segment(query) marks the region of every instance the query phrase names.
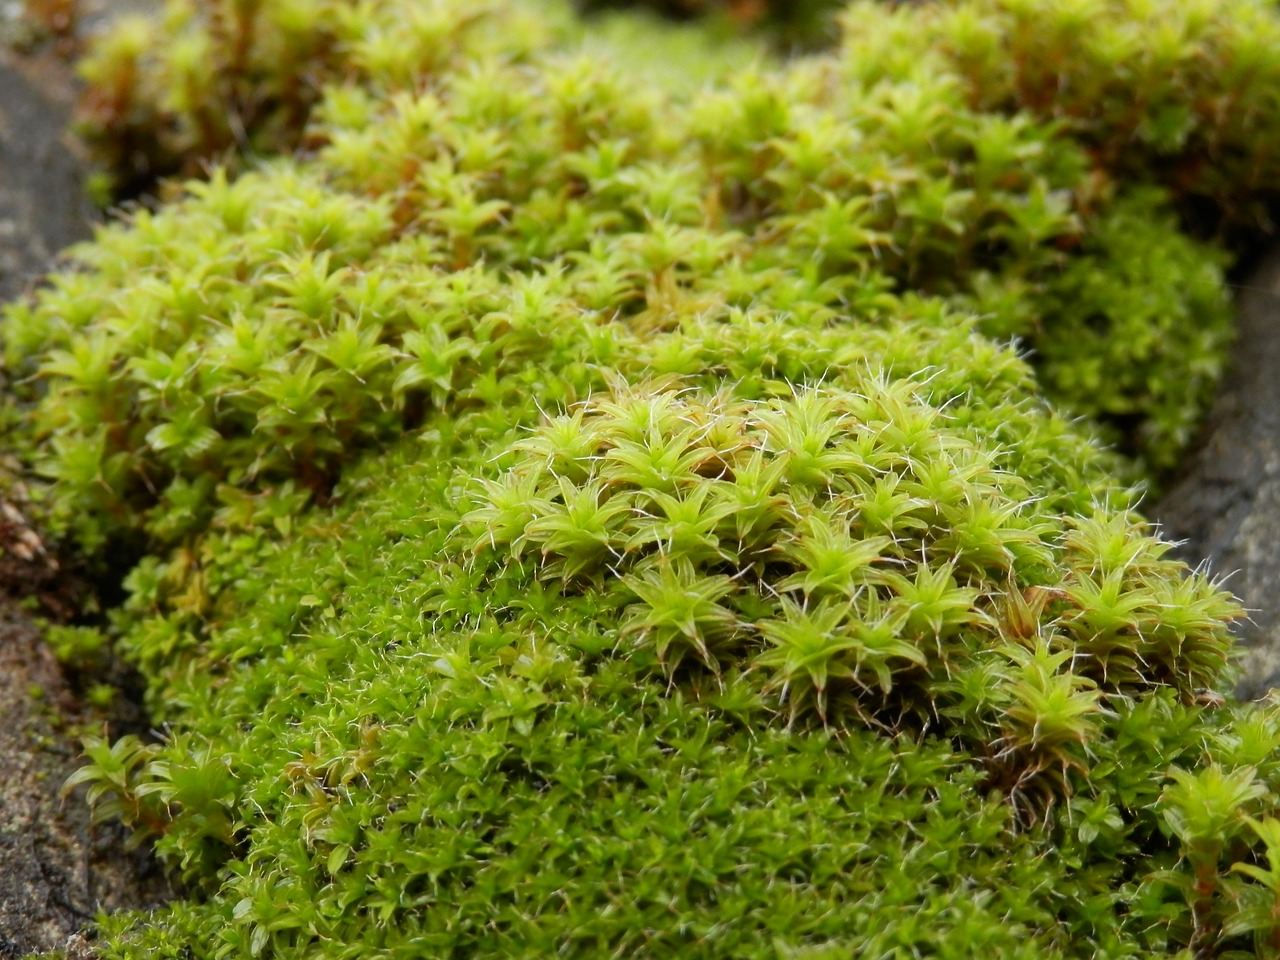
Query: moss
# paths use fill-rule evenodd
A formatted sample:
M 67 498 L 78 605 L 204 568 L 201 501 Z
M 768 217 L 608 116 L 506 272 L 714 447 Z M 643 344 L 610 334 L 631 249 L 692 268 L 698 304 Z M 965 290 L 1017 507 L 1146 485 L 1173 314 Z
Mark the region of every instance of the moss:
M 480 424 L 435 422 L 425 434 L 358 466 L 343 483 L 344 508 L 312 514 L 286 536 L 267 521 L 220 531 L 203 542 L 210 630 L 177 609 L 163 587 L 137 590 L 128 645 L 147 663 L 173 739 L 127 764 L 120 794 L 140 807 L 132 822 L 159 832 L 158 849 L 207 895 L 157 917 L 114 919 L 106 956 L 250 954 L 341 956 L 350 948 L 388 957 L 425 950 L 485 956 L 687 952 L 695 956 L 780 956 L 795 952 L 988 947 L 1003 956 L 1074 955 L 1083 943 L 1111 943 L 1118 955 L 1173 946 L 1191 934 L 1148 929 L 1179 896 L 1159 872 L 1179 859 L 1156 807 L 1170 762 L 1196 767 L 1203 736 L 1236 736 L 1227 718 L 1180 701 L 1176 687 L 1221 662 L 1225 599 L 1203 580 L 1187 579 L 1123 513 L 1076 521 L 1067 537 L 1048 528 L 1061 515 L 1018 499 L 1019 476 L 992 470 L 961 426 L 927 401 L 929 385 L 859 375 L 847 387 L 751 402 L 669 388 L 637 388 L 543 425 L 522 440 L 476 441 Z M 940 518 L 916 486 L 940 479 L 929 458 L 968 463 L 967 483 L 1007 491 Z M 780 430 L 829 430 L 844 417 L 849 425 L 819 464 L 773 449 Z M 1005 515 L 960 563 L 921 567 L 914 558 L 951 554 L 955 537 L 991 524 L 990 504 Z M 674 447 L 682 454 L 668 503 L 657 484 L 625 479 Z M 1140 633 L 1171 658 L 1168 680 L 1139 676 L 1132 643 Z M 1182 591 L 1206 620 L 1174 622 L 1159 589 Z M 674 502 L 700 506 L 708 533 L 672 530 Z M 881 462 L 878 487 L 859 495 L 854 451 Z M 180 631 L 191 640 L 179 653 L 158 646 Z M 1056 581 L 1054 562 L 1075 570 L 1076 584 Z M 904 466 L 914 414 L 916 468 Z M 814 630 L 834 612 L 845 627 Z M 609 451 L 576 441 L 572 425 Z M 1093 598 L 1117 587 L 1113 609 Z M 1265 809 L 1257 797 L 1230 816 Z
M 912 27 L 916 45 L 939 48 L 961 78 L 970 102 L 978 108 L 1028 112 L 1041 119 L 1058 123 L 1089 151 L 1096 170 L 1118 180 L 1155 180 L 1171 192 L 1186 222 L 1202 233 L 1216 231 L 1244 244 L 1269 231 L 1280 171 L 1270 147 L 1257 138 L 1256 131 L 1268 125 L 1274 106 L 1264 91 L 1274 89 L 1279 68 L 1272 53 L 1280 33 L 1273 4 L 1203 0 L 1174 4 L 1149 3 L 1144 0 L 983 0 L 975 3 L 932 6 L 924 17 L 899 13 L 900 23 Z M 856 25 L 859 7 L 852 7 L 849 22 Z
M 1107 213 L 1093 221 L 1076 254 L 1058 270 L 1029 277 L 1018 268 L 975 276 L 961 301 L 983 316 L 986 330 L 1020 332 L 1036 350 L 1035 362 L 1046 393 L 1066 406 L 1102 424 L 1109 439 L 1156 470 L 1173 471 L 1193 438 L 1223 373 L 1231 334 L 1230 304 L 1223 293 L 1223 274 L 1229 259 L 1223 252 L 1179 238 L 1176 223 L 1158 193 L 1139 191 L 1118 198 Z
M 567 12 L 554 2 L 528 4 L 522 16 L 504 2 L 446 3 L 412 9 L 400 2 L 383 2 L 355 5 L 339 0 L 218 0 L 205 4 L 167 0 L 160 18 L 126 17 L 99 39 L 79 67 L 88 87 L 82 106 L 82 134 L 101 159 L 116 191 L 128 193 L 150 186 L 158 176 L 199 171 L 201 164 L 234 153 L 273 153 L 298 147 L 310 112 L 324 84 L 351 78 L 379 87 L 408 85 L 457 69 L 473 59 L 496 55 L 519 59 L 522 48 L 533 51 L 567 30 Z M 502 38 L 496 37 L 495 16 L 500 17 Z
M 379 193 L 397 192 L 400 218 L 409 217 L 413 191 L 386 182 L 416 144 L 390 144 L 370 122 L 390 109 L 402 124 L 424 119 L 395 97 L 430 89 L 443 96 L 441 123 L 473 126 L 460 174 L 506 178 L 494 202 L 541 203 L 524 221 L 526 235 L 568 201 L 554 192 L 591 177 L 600 162 L 653 177 L 658 163 L 681 179 L 678 196 L 643 196 L 657 184 L 639 183 L 635 210 L 653 203 L 673 225 L 738 230 L 758 248 L 751 269 L 809 261 L 822 279 L 869 262 L 898 286 L 958 297 L 965 306 L 989 313 L 988 333 L 1023 338 L 1040 359 L 1052 398 L 1110 424 L 1116 438 L 1150 468 L 1168 470 L 1191 435 L 1223 363 L 1228 321 L 1219 275 L 1225 259 L 1163 228 L 1165 204 L 1209 230 L 1245 231 L 1264 217 L 1272 168 L 1267 146 L 1241 128 L 1266 107 L 1233 69 L 1204 69 L 1195 50 L 1224 62 L 1253 61 L 1254 37 L 1277 29 L 1272 17 L 1220 0 L 1200 12 L 1109 3 L 1089 8 L 1098 27 L 1078 49 L 1070 38 L 1081 15 L 1070 3 L 1046 5 L 1035 29 L 1050 49 L 1027 52 L 1026 10 L 989 0 L 941 8 L 855 6 L 839 54 L 802 60 L 786 70 L 742 68 L 726 88 L 689 97 L 692 85 L 731 72 L 732 58 L 756 59 L 751 49 L 717 53 L 698 33 L 660 33 L 642 21 L 619 21 L 605 42 L 588 40 L 589 61 L 609 60 L 685 93 L 634 98 L 631 121 L 592 131 L 593 144 L 547 129 L 553 118 L 526 101 L 543 123 L 521 123 L 520 149 L 544 157 L 551 148 L 584 154 L 574 170 L 561 165 L 534 183 L 475 136 L 507 136 L 502 119 L 451 113 L 453 75 L 460 64 L 506 64 L 490 81 L 506 83 L 515 62 L 539 62 L 557 44 L 583 49 L 567 12 L 535 6 L 504 12 L 501 4 L 405 14 L 394 3 L 376 4 L 359 17 L 339 5 L 317 7 L 305 18 L 285 3 L 196 10 L 173 0 L 164 28 L 186 40 L 157 44 L 144 21 L 121 26 L 83 65 L 90 82 L 85 131 L 120 178 L 142 182 L 158 173 L 198 169 L 211 158 L 291 148 L 303 142 L 304 123 L 317 117 L 306 144 L 327 152 L 349 188 L 362 181 Z M 1151 90 L 1120 94 L 1132 60 L 1119 57 L 1123 38 L 1159 32 L 1166 65 L 1140 68 Z M 602 227 L 596 221 L 578 238 L 547 236 L 545 247 L 501 252 L 506 258 L 557 256 Z M 1078 276 L 1097 258 L 1121 281 L 1110 291 L 1060 277 L 1070 262 Z M 680 49 L 695 69 L 657 69 L 629 50 Z M 1180 104 L 1194 105 L 1178 138 L 1141 134 Z M 1035 80 L 999 65 L 1061 62 L 1063 76 Z M 1131 330 L 1158 314 L 1166 345 L 1139 345 Z M 628 187 L 597 179 L 582 211 Z M 427 136 L 418 145 L 452 155 L 460 146 Z M 397 29 L 418 38 L 411 44 L 385 48 Z M 572 90 L 545 91 L 571 111 Z M 1141 185 L 1150 178 L 1164 184 L 1165 201 Z M 178 55 L 188 42 L 205 52 L 187 62 Z M 1125 371 L 1119 382 L 1099 376 L 1099 366 Z M 635 220 L 622 219 L 605 232 L 635 230 Z M 481 207 L 472 216 L 501 217 L 501 207 Z M 506 196 L 514 184 L 543 195 Z M 599 81 L 589 68 L 574 83 Z M 1088 69 L 1091 86 L 1071 72 Z M 641 149 L 634 138 L 658 137 Z
M 786 50 L 819 48 L 832 42 L 837 34 L 836 15 L 842 8 L 841 0 L 638 0 L 580 0 L 578 5 L 584 12 L 593 13 L 614 8 L 647 7 L 662 15 L 680 20 L 705 17 L 719 33 L 745 32 L 763 34 L 774 45 Z
M 740 22 L 765 24 L 766 33 L 784 38 L 826 34 L 834 21 L 849 70 L 868 83 L 941 73 L 957 84 L 969 106 L 981 111 L 1051 122 L 1087 149 L 1095 180 L 1155 181 L 1171 193 L 1185 221 L 1200 233 L 1222 232 L 1239 245 L 1267 230 L 1276 202 L 1280 160 L 1257 131 L 1271 127 L 1275 108 L 1266 93 L 1276 83 L 1274 49 L 1280 34 L 1271 5 L 1253 0 L 1199 0 L 1174 5 L 1137 0 L 965 0 L 943 3 L 856 1 L 845 10 L 826 0 L 787 3 L 692 0 L 589 2 L 585 6 L 650 7 L 673 14 L 727 10 Z M 565 6 L 554 0 L 528 0 L 517 15 L 501 0 L 469 4 L 465 14 L 449 0 L 407 16 L 399 0 L 383 0 L 353 8 L 336 0 L 303 4 L 293 0 L 212 1 L 167 0 L 164 21 L 129 20 L 102 38 L 82 65 L 88 85 L 81 129 L 118 191 L 145 189 L 159 176 L 199 173 L 207 163 L 246 152 L 259 155 L 303 145 L 305 124 L 327 85 L 357 83 L 383 90 L 421 84 L 473 59 L 496 53 L 519 60 L 549 42 L 582 36 Z M 726 55 L 697 40 L 692 60 L 717 62 Z M 643 25 L 632 31 L 653 41 L 652 29 Z
M 706 85 L 707 63 L 655 84 L 651 57 L 607 52 L 672 36 L 631 20 L 632 38 L 584 39 L 566 11 L 519 3 L 408 5 L 366 5 L 216 4 L 204 20 L 175 3 L 178 61 L 121 32 L 86 69 L 127 120 L 176 162 L 204 155 L 201 111 L 228 102 L 257 150 L 295 143 L 306 119 L 306 151 L 169 189 L 170 202 L 103 229 L 36 298 L 6 312 L 5 351 L 28 449 L 50 479 L 53 522 L 89 552 L 141 551 L 107 633 L 144 674 L 163 743 L 90 741 L 81 774 L 100 809 L 151 838 L 194 895 L 157 916 L 105 919 L 103 956 L 795 956 L 907 952 L 1022 956 L 1267 955 L 1280 718 L 1272 706 L 1225 705 L 1235 603 L 1211 578 L 1175 562 L 1137 513 L 1130 479 L 1174 462 L 1219 373 L 1228 333 L 1221 250 L 1178 232 L 1179 184 L 1106 162 L 1092 136 L 1039 103 L 975 102 L 969 60 L 938 40 L 998 5 L 908 11 L 855 7 L 841 50 L 780 65 L 764 59 Z M 96 654 L 103 637 L 83 630 L 60 637 L 69 657 Z M 1113 29 L 1146 21 L 1120 3 L 1089 6 Z M 1129 443 L 1134 460 L 1100 446 L 1105 431 Z M 198 93 L 155 111 L 157 90 Z M 227 61 L 217 77 L 171 71 Z
M 834 57 L 740 72 L 729 85 L 691 94 L 635 89 L 590 54 L 522 49 L 526 66 L 477 53 L 471 70 L 441 76 L 427 91 L 378 96 L 361 85 L 335 88 L 317 110 L 315 161 L 270 168 L 230 183 L 221 175 L 158 215 L 142 212 L 79 253 L 92 274 L 67 274 L 34 307 L 15 311 L 7 338 L 10 365 L 49 385 L 37 419 L 63 492 L 57 506 L 91 543 L 136 524 L 134 511 L 156 514 L 152 527 L 201 521 L 221 483 L 252 490 L 259 479 L 290 479 L 322 499 L 345 458 L 398 432 L 424 408 L 469 392 L 473 377 L 501 379 L 541 347 L 536 326 L 556 315 L 561 338 L 577 336 L 606 368 L 623 347 L 605 341 L 679 326 L 691 317 L 769 306 L 816 320 L 840 315 L 893 316 L 901 293 L 913 290 L 982 310 L 986 332 L 1023 338 L 1043 364 L 1051 394 L 1071 408 L 1128 423 L 1137 453 L 1159 467 L 1173 463 L 1221 368 L 1227 315 L 1214 255 L 1171 231 L 1151 227 L 1139 236 L 1124 224 L 1159 221 L 1159 200 L 1118 201 L 1097 212 L 1083 203 L 1085 158 L 1032 121 L 970 111 L 949 75 L 870 84 L 848 73 L 862 64 Z M 1132 327 L 1159 313 L 1169 348 L 1142 347 L 1129 331 L 1089 338 L 1096 318 L 1129 313 L 1124 298 L 1146 305 Z M 1127 258 L 1122 281 L 1084 296 L 1068 286 L 1095 261 Z M 500 302 L 514 270 L 529 314 L 504 319 Z M 407 309 L 399 290 L 431 288 L 432 311 Z M 1127 368 L 1112 390 L 1097 389 L 1104 363 Z M 376 85 L 394 86 L 407 69 L 388 63 Z

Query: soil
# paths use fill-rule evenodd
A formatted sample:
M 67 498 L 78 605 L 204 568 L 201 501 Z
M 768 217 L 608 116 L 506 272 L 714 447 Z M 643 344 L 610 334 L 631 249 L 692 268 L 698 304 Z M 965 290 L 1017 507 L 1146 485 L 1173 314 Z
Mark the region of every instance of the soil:
M 80 765 L 80 751 L 71 731 L 89 717 L 53 656 L 30 621 L 11 602 L 0 605 L 0 760 L 5 765 L 0 787 L 0 958 L 61 948 L 84 955 L 82 930 L 98 911 L 155 906 L 172 895 L 161 870 L 144 851 L 127 851 L 124 832 L 118 825 L 91 825 L 88 807 L 79 796 L 62 802 L 59 795 L 64 780 Z

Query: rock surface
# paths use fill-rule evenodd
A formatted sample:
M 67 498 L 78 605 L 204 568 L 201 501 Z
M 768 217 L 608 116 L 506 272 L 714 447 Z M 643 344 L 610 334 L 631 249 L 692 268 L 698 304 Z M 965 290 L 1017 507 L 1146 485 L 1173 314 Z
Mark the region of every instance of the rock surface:
M 1251 277 L 1239 287 L 1237 339 L 1227 377 L 1206 424 L 1204 442 L 1162 500 L 1147 511 L 1163 524 L 1165 537 L 1181 541 L 1180 555 L 1190 563 L 1206 563 L 1243 601 L 1251 616 L 1237 630 L 1246 648 L 1242 663 L 1244 670 L 1238 693 L 1248 698 L 1258 697 L 1280 684 L 1280 248 L 1265 256 Z
M 73 92 L 67 67 L 54 56 L 23 57 L 0 51 L 0 299 L 12 299 L 49 268 L 58 250 L 89 235 L 94 210 L 84 198 L 82 166 L 65 139 Z
M 54 583 L 65 579 L 0 485 L 0 960 L 60 948 L 71 958 L 92 956 L 80 932 L 97 911 L 153 905 L 169 893 L 159 870 L 143 853 L 125 851 L 121 828 L 91 825 L 85 804 L 77 798 L 62 802 L 59 788 L 81 762 L 74 726 L 89 717 L 19 600 L 43 596 L 47 611 L 64 614 L 73 612 Z M 22 56 L 0 49 L 0 298 L 17 297 L 49 269 L 62 247 L 90 235 L 94 211 L 84 198 L 82 165 L 65 133 L 74 92 L 70 68 L 54 54 Z

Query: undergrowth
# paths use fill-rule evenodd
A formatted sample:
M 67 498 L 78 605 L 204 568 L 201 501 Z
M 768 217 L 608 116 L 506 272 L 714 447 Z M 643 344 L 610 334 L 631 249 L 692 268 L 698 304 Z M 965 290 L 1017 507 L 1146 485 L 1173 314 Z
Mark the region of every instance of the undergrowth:
M 531 1 L 258 3 L 169 6 L 165 46 L 140 21 L 123 24 L 85 65 L 95 128 L 117 180 L 229 160 L 100 231 L 41 292 L 4 315 L 6 374 L 27 455 L 49 479 L 49 523 L 101 562 L 125 548 L 142 554 L 107 630 L 62 634 L 69 657 L 113 645 L 142 670 L 161 740 L 90 740 L 80 774 L 99 815 L 124 819 L 184 878 L 193 896 L 155 915 L 103 918 L 102 957 L 694 956 L 1276 956 L 1280 716 L 1273 706 L 1229 704 L 1231 625 L 1243 612 L 1210 576 L 1177 563 L 1137 512 L 1137 483 L 1178 462 L 1221 372 L 1229 332 L 1223 248 L 1180 231 L 1189 209 L 1211 204 L 1216 228 L 1256 227 L 1272 170 L 1253 73 L 1201 69 L 1278 30 L 1272 14 L 1243 0 L 1173 6 L 1087 0 L 978 0 L 926 8 L 855 4 L 838 50 L 787 62 L 738 63 L 704 36 L 636 21 L 587 37 L 569 9 Z M 1147 52 L 1103 59 L 1096 47 L 1155 25 L 1185 45 L 1147 71 Z M 1219 182 L 1197 160 L 1204 152 L 1257 172 L 1255 182 Z M 676 35 L 693 66 L 659 70 L 653 51 Z M 1079 84 L 1045 74 L 1097 79 L 1100 106 L 1077 116 Z M 1188 103 L 1178 137 L 1162 127 L 1169 103 Z M 1046 22 L 1031 58 L 1030 11 Z M 1153 85 L 1117 93 L 1117 75 Z

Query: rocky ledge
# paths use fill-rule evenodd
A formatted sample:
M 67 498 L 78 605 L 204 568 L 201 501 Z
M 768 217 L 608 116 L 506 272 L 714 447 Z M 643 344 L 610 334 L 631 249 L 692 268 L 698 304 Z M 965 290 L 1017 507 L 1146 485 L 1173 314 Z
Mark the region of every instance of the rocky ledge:
M 68 592 L 68 572 L 59 569 L 23 516 L 20 503 L 0 484 L 0 960 L 53 949 L 64 949 L 69 960 L 92 955 L 80 932 L 98 911 L 147 906 L 162 901 L 169 892 L 160 870 L 143 852 L 126 850 L 123 833 L 117 826 L 91 825 L 85 804 L 76 798 L 61 801 L 61 786 L 81 761 L 76 728 L 99 719 L 82 705 L 72 678 L 66 676 L 41 638 L 29 610 L 57 617 L 74 614 L 74 591 Z M 0 50 L 0 298 L 17 297 L 47 271 L 61 248 L 90 234 L 94 211 L 84 198 L 83 167 L 68 137 L 67 126 L 74 90 L 70 68 L 55 54 L 20 55 Z M 4 475 L 3 450 L 0 446 L 0 475 Z
M 1238 629 L 1245 648 L 1239 694 L 1253 699 L 1280 685 L 1280 247 L 1269 252 L 1237 291 L 1237 338 L 1227 378 L 1205 425 L 1204 440 L 1168 493 L 1148 511 L 1161 522 L 1165 537 L 1181 541 L 1180 556 L 1191 564 L 1206 564 L 1243 600 L 1251 615 Z

